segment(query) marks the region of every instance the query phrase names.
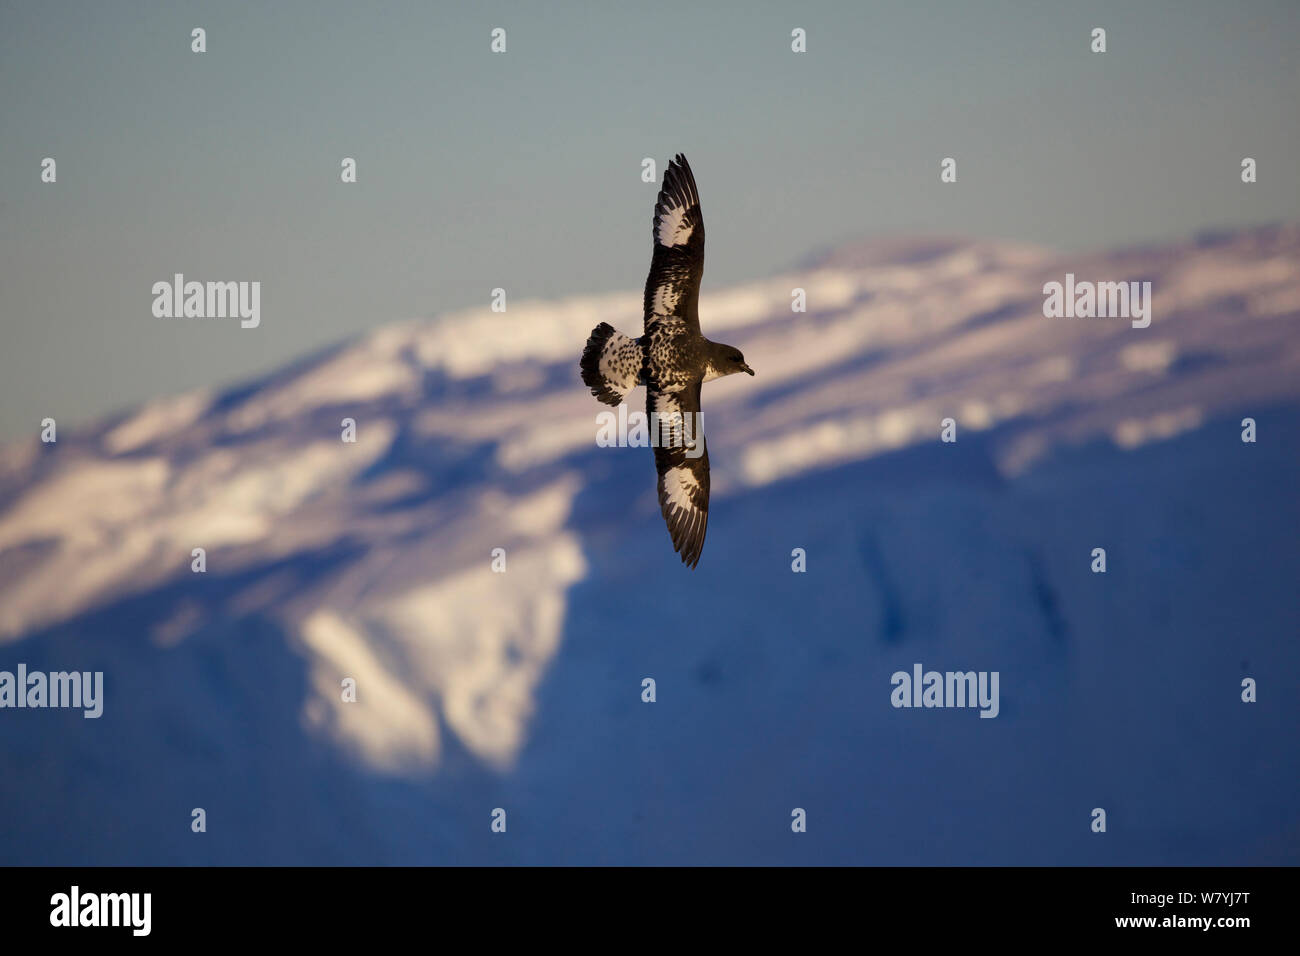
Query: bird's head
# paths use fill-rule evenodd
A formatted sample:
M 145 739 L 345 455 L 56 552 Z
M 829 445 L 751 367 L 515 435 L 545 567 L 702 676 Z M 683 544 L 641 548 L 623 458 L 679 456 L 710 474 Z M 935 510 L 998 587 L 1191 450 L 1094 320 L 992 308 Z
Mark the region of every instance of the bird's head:
M 722 352 L 723 365 L 719 371 L 724 375 L 739 372 L 743 372 L 752 376 L 756 373 L 746 362 L 742 352 L 734 347 L 724 346 Z

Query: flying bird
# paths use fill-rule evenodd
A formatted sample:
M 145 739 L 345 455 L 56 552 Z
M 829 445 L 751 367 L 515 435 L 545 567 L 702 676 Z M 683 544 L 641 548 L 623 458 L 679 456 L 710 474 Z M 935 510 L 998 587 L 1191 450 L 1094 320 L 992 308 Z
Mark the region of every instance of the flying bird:
M 591 331 L 580 362 L 582 379 L 599 401 L 618 407 L 639 383 L 647 387 L 647 414 L 659 423 L 658 441 L 653 441 L 660 506 L 675 550 L 689 568 L 698 566 L 707 528 L 710 485 L 707 443 L 699 429 L 702 383 L 739 372 L 755 375 L 739 349 L 705 339 L 699 326 L 698 297 L 703 270 L 705 234 L 696 181 L 685 157 L 679 153 L 666 169 L 652 219 L 653 254 L 644 294 L 644 335 L 633 339 L 603 322 Z

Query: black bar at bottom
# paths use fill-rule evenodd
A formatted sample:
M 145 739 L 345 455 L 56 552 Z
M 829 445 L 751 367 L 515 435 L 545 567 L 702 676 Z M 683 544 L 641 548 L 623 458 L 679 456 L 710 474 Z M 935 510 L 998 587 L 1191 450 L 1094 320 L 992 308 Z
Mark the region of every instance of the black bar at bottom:
M 729 933 L 806 932 L 814 920 L 818 937 L 837 924 L 861 934 L 876 925 L 921 929 L 926 943 L 947 938 L 998 940 L 1098 937 L 1177 941 L 1197 937 L 1230 943 L 1261 931 L 1271 936 L 1286 932 L 1298 871 L 1288 868 L 995 868 L 816 868 L 597 869 L 593 868 L 11 868 L 0 870 L 0 921 L 5 939 L 74 937 L 83 944 L 115 937 L 220 943 L 254 940 L 268 932 L 291 934 L 296 944 L 428 933 L 439 922 L 446 933 L 493 934 L 513 926 L 532 934 L 563 930 L 574 939 L 626 925 L 628 939 L 703 920 Z

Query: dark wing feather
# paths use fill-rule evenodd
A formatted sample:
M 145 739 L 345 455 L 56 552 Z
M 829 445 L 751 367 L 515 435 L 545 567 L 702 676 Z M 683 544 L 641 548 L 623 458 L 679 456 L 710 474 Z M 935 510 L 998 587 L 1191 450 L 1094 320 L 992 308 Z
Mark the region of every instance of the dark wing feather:
M 658 413 L 659 433 L 654 449 L 658 480 L 658 495 L 662 513 L 676 551 L 686 565 L 694 568 L 699 561 L 707 529 L 710 485 L 707 446 L 700 423 L 700 392 L 702 381 L 698 380 L 680 391 L 666 392 L 651 386 L 647 394 L 647 412 Z M 692 457 L 686 443 L 697 442 L 698 456 Z
M 679 153 L 665 171 L 655 210 L 653 224 L 653 255 L 644 295 L 644 320 L 647 333 L 657 317 L 678 316 L 695 332 L 699 333 L 698 296 L 703 271 L 705 234 L 698 192 L 693 174 L 684 156 Z

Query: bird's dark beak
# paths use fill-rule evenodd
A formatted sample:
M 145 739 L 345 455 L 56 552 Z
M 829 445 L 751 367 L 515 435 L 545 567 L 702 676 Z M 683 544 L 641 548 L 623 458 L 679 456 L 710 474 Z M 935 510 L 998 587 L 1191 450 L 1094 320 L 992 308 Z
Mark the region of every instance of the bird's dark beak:
M 747 364 L 742 364 L 742 370 L 752 376 L 756 375 L 755 374 L 754 370 Z

